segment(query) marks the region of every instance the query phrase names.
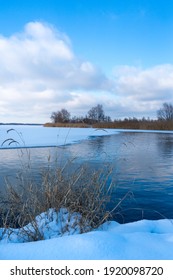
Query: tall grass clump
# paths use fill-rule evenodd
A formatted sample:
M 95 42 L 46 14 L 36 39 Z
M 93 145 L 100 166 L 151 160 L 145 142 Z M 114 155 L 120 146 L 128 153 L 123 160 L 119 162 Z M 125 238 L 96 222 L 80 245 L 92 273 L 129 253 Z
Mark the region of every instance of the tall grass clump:
M 69 160 L 62 166 L 51 167 L 50 163 L 44 170 L 40 170 L 39 179 L 36 180 L 32 172 L 31 163 L 22 164 L 22 169 L 16 174 L 16 178 L 13 180 L 6 178 L 5 193 L 0 194 L 0 227 L 3 228 L 3 233 L 5 235 L 7 231 L 9 236 L 13 236 L 14 232 L 18 232 L 22 240 L 29 241 L 44 239 L 44 235 L 41 231 L 38 224 L 38 217 L 42 217 L 42 213 L 47 213 L 46 216 L 52 208 L 54 212 L 59 213 L 64 208 L 66 212 L 66 224 L 62 231 L 68 231 L 68 226 L 77 228 L 80 233 L 86 232 L 96 228 L 111 217 L 112 211 L 107 211 L 107 206 L 111 199 L 111 194 L 115 185 L 111 179 L 112 168 L 109 166 L 103 166 L 103 168 L 94 170 L 85 165 L 77 166 L 73 164 L 73 160 Z M 28 157 L 28 161 L 30 161 L 30 154 L 27 148 L 26 153 Z M 25 154 L 25 149 L 22 149 L 21 154 Z M 75 212 L 76 214 L 75 219 L 71 220 Z M 57 220 L 59 216 L 57 215 Z

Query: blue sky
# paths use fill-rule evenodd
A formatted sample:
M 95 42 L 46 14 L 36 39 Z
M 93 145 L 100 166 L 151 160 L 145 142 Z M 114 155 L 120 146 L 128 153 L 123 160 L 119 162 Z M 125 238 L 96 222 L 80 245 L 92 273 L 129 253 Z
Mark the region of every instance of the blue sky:
M 163 102 L 172 102 L 173 92 L 173 0 L 48 0 L 14 0 L 0 0 L 0 88 L 1 92 L 0 99 L 0 122 L 12 121 L 43 122 L 49 121 L 51 112 L 65 108 L 70 111 L 72 115 L 85 115 L 89 109 L 99 103 L 103 105 L 106 114 L 113 118 L 136 117 L 148 117 L 155 118 L 157 109 L 159 109 Z

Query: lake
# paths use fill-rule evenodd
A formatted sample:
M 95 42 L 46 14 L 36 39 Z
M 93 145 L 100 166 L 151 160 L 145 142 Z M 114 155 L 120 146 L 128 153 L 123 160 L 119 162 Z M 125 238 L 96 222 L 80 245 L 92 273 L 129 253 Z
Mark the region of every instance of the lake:
M 88 139 L 75 144 L 71 144 L 59 147 L 47 147 L 24 149 L 0 149 L 0 177 L 1 189 L 3 189 L 4 177 L 8 177 L 13 178 L 23 165 L 25 167 L 29 163 L 36 177 L 40 174 L 40 171 L 47 167 L 48 163 L 53 166 L 57 162 L 64 162 L 70 159 L 74 159 L 73 166 L 77 166 L 83 164 L 87 164 L 91 169 L 96 168 L 103 168 L 108 165 L 113 166 L 112 180 L 117 183 L 112 195 L 112 201 L 109 208 L 126 196 L 114 217 L 119 223 L 135 221 L 142 219 L 152 219 L 173 218 L 173 133 L 119 131 L 117 134 L 101 136 L 93 136 Z

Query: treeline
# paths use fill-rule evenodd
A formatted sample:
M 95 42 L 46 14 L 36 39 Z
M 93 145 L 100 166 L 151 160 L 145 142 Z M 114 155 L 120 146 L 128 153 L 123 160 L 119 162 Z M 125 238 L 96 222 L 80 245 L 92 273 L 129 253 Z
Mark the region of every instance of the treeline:
M 51 119 L 53 123 L 83 123 L 91 125 L 95 123 L 106 122 L 112 122 L 111 118 L 110 117 L 105 115 L 103 108 L 104 107 L 100 104 L 99 104 L 96 106 L 91 108 L 85 116 L 79 116 L 81 117 L 75 116 L 71 117 L 71 114 L 65 109 L 61 109 L 60 111 L 54 112 L 51 115 Z
M 151 120 L 153 119 L 143 117 L 142 119 L 133 118 L 129 118 L 119 119 L 112 120 L 110 116 L 106 116 L 103 109 L 103 106 L 99 104 L 96 106 L 91 108 L 88 112 L 85 117 L 76 117 L 78 116 L 71 117 L 71 115 L 66 109 L 62 109 L 59 111 L 51 113 L 51 117 L 52 123 L 46 123 L 45 126 L 64 127 L 82 127 L 105 128 L 131 129 L 154 130 L 173 130 L 173 105 L 169 103 L 163 103 L 162 107 L 156 112 L 157 116 L 157 120 Z

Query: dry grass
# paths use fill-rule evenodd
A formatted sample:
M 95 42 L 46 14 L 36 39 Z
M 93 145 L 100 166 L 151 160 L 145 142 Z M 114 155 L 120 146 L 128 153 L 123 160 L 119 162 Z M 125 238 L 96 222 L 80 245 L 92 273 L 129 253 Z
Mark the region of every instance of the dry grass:
M 93 125 L 93 128 L 107 128 L 124 129 L 131 129 L 150 130 L 173 130 L 173 121 L 167 121 L 149 120 L 139 120 L 131 119 L 133 120 L 128 120 L 116 121 L 108 123 L 98 123 Z
M 10 179 L 6 178 L 6 189 L 5 194 L 0 194 L 0 227 L 4 228 L 3 234 L 5 234 L 7 228 L 11 235 L 14 229 L 23 228 L 22 234 L 26 236 L 27 234 L 26 240 L 35 240 L 42 239 L 42 235 L 39 230 L 36 222 L 35 217 L 48 210 L 53 209 L 58 212 L 63 208 L 68 210 L 69 215 L 73 215 L 73 213 L 79 213 L 81 218 L 78 221 L 78 225 L 81 233 L 97 227 L 109 218 L 114 210 L 107 212 L 107 205 L 111 198 L 111 194 L 114 187 L 115 186 L 111 180 L 112 169 L 108 166 L 103 166 L 103 169 L 97 170 L 92 170 L 88 167 L 83 165 L 74 168 L 73 160 L 68 161 L 62 166 L 50 167 L 51 160 L 49 156 L 47 168 L 43 171 L 40 170 L 40 178 L 35 179 L 32 171 L 32 167 L 29 149 L 25 148 L 19 149 L 18 155 L 20 156 L 21 168 L 14 178 Z M 16 140 L 10 138 L 4 141 L 9 143 L 9 145 Z M 26 226 L 30 223 L 32 224 L 32 230 L 26 230 Z M 25 145 L 24 141 L 18 133 L 19 139 Z M 57 164 L 58 159 L 55 159 L 55 163 Z
M 92 126 L 85 123 L 45 123 L 44 126 L 47 127 L 65 127 L 80 128 L 88 128 Z
M 42 236 L 38 229 L 35 221 L 35 217 L 51 208 L 55 209 L 57 212 L 62 208 L 66 208 L 71 215 L 75 212 L 80 213 L 81 219 L 78 221 L 81 233 L 96 228 L 111 217 L 112 212 L 107 210 L 107 205 L 110 201 L 113 188 L 115 186 L 111 180 L 112 169 L 107 166 L 100 170 L 91 170 L 86 166 L 81 166 L 75 169 L 70 169 L 70 163 L 66 163 L 65 166 L 54 169 L 47 168 L 41 175 L 41 180 L 38 182 L 32 179 L 32 176 L 27 176 L 21 172 L 17 175 L 16 183 L 6 180 L 6 195 L 0 196 L 0 227 L 7 229 L 11 228 L 11 232 L 16 228 L 23 228 L 29 223 L 32 223 L 32 227 L 35 231 L 25 231 L 25 227 L 22 234 L 27 236 L 26 240 L 38 240 L 42 239 Z M 30 174 L 30 169 L 27 173 Z
M 105 122 L 95 123 L 91 125 L 90 125 L 83 123 L 47 123 L 43 126 L 48 127 L 73 127 L 86 128 L 90 127 L 94 128 L 121 129 L 132 129 L 151 130 L 173 130 L 173 121 L 169 121 L 149 120 L 144 120 L 132 119 L 129 119 L 125 120 L 119 120 L 112 122 Z

